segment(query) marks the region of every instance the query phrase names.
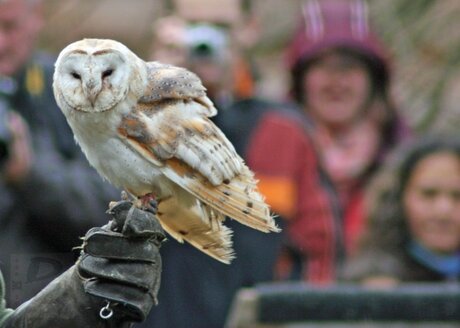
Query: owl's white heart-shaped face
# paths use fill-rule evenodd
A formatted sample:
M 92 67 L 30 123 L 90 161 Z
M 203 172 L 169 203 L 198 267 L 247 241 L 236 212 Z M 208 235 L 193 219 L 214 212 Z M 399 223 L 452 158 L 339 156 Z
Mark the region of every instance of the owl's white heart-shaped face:
M 56 67 L 54 77 L 54 89 L 57 96 L 58 102 L 63 102 L 71 109 L 87 112 L 101 112 L 109 110 L 125 99 L 126 96 L 130 89 L 130 85 L 133 81 L 132 77 L 133 71 L 133 58 L 123 52 L 124 48 L 118 49 L 110 43 L 92 43 L 85 40 L 78 43 L 76 43 L 62 51 L 56 63 Z

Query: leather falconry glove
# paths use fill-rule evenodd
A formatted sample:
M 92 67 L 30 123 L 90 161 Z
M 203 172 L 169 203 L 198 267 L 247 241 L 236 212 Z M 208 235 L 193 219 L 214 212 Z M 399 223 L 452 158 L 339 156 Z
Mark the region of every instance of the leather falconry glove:
M 53 327 L 79 328 L 84 327 L 130 327 L 133 322 L 143 322 L 153 305 L 157 303 L 157 294 L 160 286 L 161 268 L 160 246 L 165 237 L 163 229 L 151 211 L 144 211 L 133 206 L 131 201 L 121 201 L 110 206 L 108 213 L 114 218 L 104 227 L 90 229 L 85 236 L 80 257 L 76 264 L 52 282 L 33 298 L 16 309 L 1 328 L 22 327 L 48 328 Z

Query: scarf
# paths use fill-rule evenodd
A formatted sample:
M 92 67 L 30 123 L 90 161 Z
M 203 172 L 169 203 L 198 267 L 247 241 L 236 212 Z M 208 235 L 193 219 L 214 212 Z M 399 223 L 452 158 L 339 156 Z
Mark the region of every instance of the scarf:
M 407 249 L 411 257 L 421 264 L 449 279 L 457 279 L 460 275 L 460 252 L 457 252 L 451 255 L 441 255 L 431 251 L 413 239 L 408 245 Z

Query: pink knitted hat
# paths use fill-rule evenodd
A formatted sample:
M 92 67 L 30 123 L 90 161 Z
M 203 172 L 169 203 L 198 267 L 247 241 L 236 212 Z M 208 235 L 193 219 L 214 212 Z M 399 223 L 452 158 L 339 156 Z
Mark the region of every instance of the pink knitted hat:
M 388 56 L 383 46 L 371 29 L 368 18 L 368 11 L 367 2 L 360 0 L 306 0 L 302 5 L 302 14 L 301 19 L 291 41 L 286 50 L 286 63 L 288 68 L 292 70 L 299 62 L 303 62 L 312 58 L 321 52 L 330 48 L 341 47 L 345 47 L 360 50 L 363 54 L 371 56 L 382 62 L 382 63 L 388 71 Z

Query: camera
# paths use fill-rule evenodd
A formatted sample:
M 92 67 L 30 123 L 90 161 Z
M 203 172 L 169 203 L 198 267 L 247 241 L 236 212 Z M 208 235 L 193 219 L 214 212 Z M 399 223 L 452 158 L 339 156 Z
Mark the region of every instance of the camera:
M 10 146 L 12 139 L 12 134 L 9 125 L 9 103 L 4 99 L 0 96 L 0 167 L 3 166 L 9 157 L 10 153 Z
M 215 61 L 217 62 L 224 61 L 228 53 L 228 37 L 226 31 L 222 28 L 208 24 L 195 24 L 190 26 L 189 26 L 185 32 L 185 42 L 188 49 L 190 59 L 203 59 Z

